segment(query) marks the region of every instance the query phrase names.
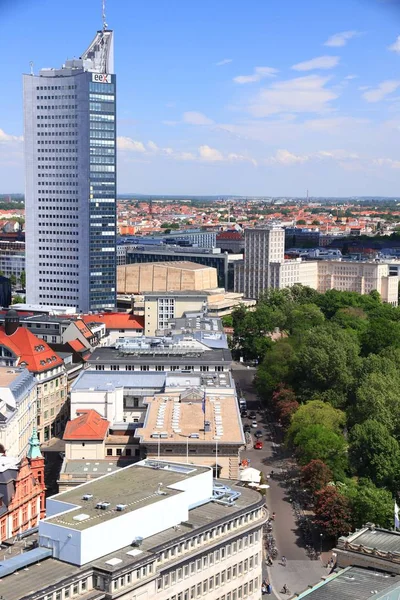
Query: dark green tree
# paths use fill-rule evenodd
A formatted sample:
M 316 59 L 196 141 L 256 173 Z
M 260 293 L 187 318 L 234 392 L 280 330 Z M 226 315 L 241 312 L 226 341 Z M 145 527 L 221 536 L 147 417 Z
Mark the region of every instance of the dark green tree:
M 361 528 L 368 522 L 374 523 L 377 526 L 384 528 L 391 528 L 393 521 L 393 509 L 394 503 L 392 495 L 388 490 L 381 488 L 377 488 L 369 479 L 360 479 L 358 482 L 354 480 L 348 482 L 341 488 L 341 492 L 347 497 L 350 503 L 353 528 Z
M 292 418 L 288 433 L 288 439 L 291 443 L 301 431 L 312 425 L 322 425 L 326 428 L 338 434 L 342 433 L 346 420 L 345 412 L 335 408 L 331 405 L 318 400 L 313 400 L 301 405 Z
M 350 463 L 356 473 L 361 477 L 369 478 L 374 484 L 380 487 L 387 487 L 393 491 L 397 490 L 397 483 L 399 478 L 400 460 L 400 449 L 398 441 L 387 431 L 385 425 L 372 419 L 360 424 L 355 425 L 350 432 L 349 437 L 349 455 Z

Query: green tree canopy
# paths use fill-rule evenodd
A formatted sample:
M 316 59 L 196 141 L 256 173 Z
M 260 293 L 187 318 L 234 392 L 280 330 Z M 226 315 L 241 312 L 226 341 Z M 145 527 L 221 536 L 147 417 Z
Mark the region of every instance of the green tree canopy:
M 262 364 L 259 366 L 255 380 L 256 389 L 259 395 L 265 402 L 269 402 L 272 394 L 279 384 L 290 381 L 292 371 L 297 359 L 292 343 L 289 339 L 283 338 L 274 343 L 266 353 Z
M 376 485 L 380 487 L 387 487 L 392 490 L 396 490 L 396 483 L 398 479 L 400 464 L 400 449 L 399 444 L 395 438 L 390 435 L 385 425 L 372 419 L 368 419 L 364 423 L 355 425 L 350 432 L 349 437 L 349 454 L 350 462 L 355 471 L 359 476 L 368 478 Z
M 292 418 L 288 433 L 288 441 L 292 442 L 299 432 L 312 425 L 322 425 L 326 428 L 338 434 L 342 433 L 346 420 L 345 413 L 341 410 L 335 408 L 328 403 L 323 402 L 319 400 L 312 400 L 300 406 Z
M 301 305 L 296 305 L 289 311 L 287 316 L 286 327 L 291 333 L 322 325 L 325 319 L 323 314 L 320 308 L 314 304 L 303 304 Z
M 353 528 L 360 528 L 368 522 L 374 523 L 377 527 L 390 528 L 393 522 L 393 507 L 394 503 L 392 495 L 388 490 L 381 488 L 377 488 L 369 479 L 361 479 L 357 482 L 353 480 L 345 484 L 345 486 L 341 487 L 341 491 L 348 499 L 350 503 L 351 509 Z
M 300 464 L 304 465 L 308 464 L 311 460 L 318 459 L 325 463 L 331 470 L 335 480 L 343 480 L 348 466 L 347 455 L 347 445 L 343 436 L 320 424 L 315 424 L 301 429 L 294 438 L 294 444 L 296 448 L 296 453 L 299 458 Z

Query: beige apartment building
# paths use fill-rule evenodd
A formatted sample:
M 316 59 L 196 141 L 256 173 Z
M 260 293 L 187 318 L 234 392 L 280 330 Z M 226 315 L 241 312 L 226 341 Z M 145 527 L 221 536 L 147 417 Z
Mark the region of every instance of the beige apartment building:
M 176 318 L 180 318 L 186 313 L 203 313 L 207 307 L 207 294 L 203 292 L 189 291 L 183 291 L 179 292 L 158 292 L 146 293 L 144 299 L 145 306 L 144 325 L 144 335 L 149 336 L 155 336 L 157 331 L 168 329 L 170 320 Z
M 318 292 L 325 292 L 331 289 L 336 289 L 340 291 L 348 291 L 357 292 L 361 294 L 367 294 L 374 290 L 378 291 L 383 301 L 397 307 L 398 301 L 398 289 L 399 277 L 395 275 L 389 275 L 389 265 L 375 262 L 349 261 L 333 261 L 318 261 Z
M 195 291 L 199 291 L 217 288 L 218 284 L 217 277 L 217 271 L 215 268 L 187 261 L 178 261 L 174 262 L 144 263 L 126 265 L 117 267 L 117 294 L 140 294 L 148 292 Z

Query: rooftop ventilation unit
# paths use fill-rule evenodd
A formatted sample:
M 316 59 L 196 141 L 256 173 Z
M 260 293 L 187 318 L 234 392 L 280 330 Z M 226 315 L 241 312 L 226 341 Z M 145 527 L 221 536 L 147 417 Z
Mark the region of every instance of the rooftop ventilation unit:
M 138 537 L 134 538 L 131 545 L 135 547 L 139 547 L 141 546 L 143 541 L 143 537 Z
M 110 507 L 110 503 L 108 502 L 100 502 L 96 504 L 96 509 L 100 509 L 105 510 Z
M 88 501 L 92 499 L 93 499 L 93 494 L 84 494 L 82 497 L 83 500 Z
M 117 505 L 116 506 L 116 511 L 122 512 L 123 511 L 124 511 L 127 506 L 128 505 L 123 504 L 119 504 Z

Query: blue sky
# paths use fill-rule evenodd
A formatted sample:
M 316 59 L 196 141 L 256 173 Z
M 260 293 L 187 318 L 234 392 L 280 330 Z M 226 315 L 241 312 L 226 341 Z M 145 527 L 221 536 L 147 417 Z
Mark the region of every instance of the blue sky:
M 108 0 L 107 22 L 115 32 L 115 53 L 118 82 L 118 191 L 159 194 L 305 195 L 308 188 L 311 195 L 400 195 L 400 0 L 389 0 Z M 101 24 L 101 0 L 0 0 L 2 74 L 3 92 L 0 96 L 0 192 L 23 192 L 22 72 L 29 72 L 29 62 L 33 60 L 35 71 L 43 67 L 55 67 L 84 51 Z

